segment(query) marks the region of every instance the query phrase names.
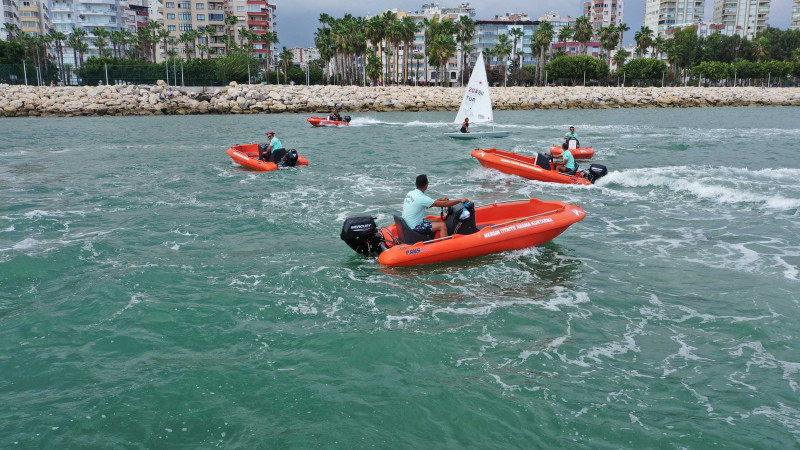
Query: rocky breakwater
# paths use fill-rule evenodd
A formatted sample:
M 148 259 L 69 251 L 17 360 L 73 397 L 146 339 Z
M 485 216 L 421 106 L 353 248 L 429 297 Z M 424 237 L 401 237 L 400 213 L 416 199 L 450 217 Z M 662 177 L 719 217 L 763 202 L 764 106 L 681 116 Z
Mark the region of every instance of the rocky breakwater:
M 335 106 L 346 112 L 365 111 L 400 111 L 457 110 L 463 95 L 463 88 L 410 87 L 298 86 L 268 85 L 239 85 L 235 83 L 206 92 L 201 92 L 168 86 L 160 82 L 154 86 L 125 85 L 81 87 L 44 87 L 0 85 L 0 116 L 31 116 L 125 115 L 278 113 L 291 112 L 325 113 Z M 685 87 L 663 88 L 577 87 L 510 87 L 492 89 L 494 109 L 545 109 L 657 107 L 760 106 L 800 106 L 800 88 L 699 88 Z

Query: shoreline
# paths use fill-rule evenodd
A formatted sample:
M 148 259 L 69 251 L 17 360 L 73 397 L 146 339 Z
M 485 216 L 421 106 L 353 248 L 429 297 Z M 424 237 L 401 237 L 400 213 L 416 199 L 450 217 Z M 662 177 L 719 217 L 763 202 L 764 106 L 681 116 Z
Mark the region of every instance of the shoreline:
M 235 83 L 206 92 L 196 92 L 197 88 L 172 87 L 160 82 L 156 85 L 129 85 L 62 87 L 0 85 L 0 117 L 48 116 L 53 117 L 94 116 L 226 114 L 305 113 L 326 114 L 336 106 L 346 112 L 427 111 L 458 111 L 464 92 L 462 87 L 449 88 L 402 86 L 380 87 L 334 86 L 241 85 Z M 737 106 L 800 106 L 800 88 L 725 87 L 579 87 L 523 87 L 491 88 L 492 104 L 496 110 L 643 108 L 671 108 Z

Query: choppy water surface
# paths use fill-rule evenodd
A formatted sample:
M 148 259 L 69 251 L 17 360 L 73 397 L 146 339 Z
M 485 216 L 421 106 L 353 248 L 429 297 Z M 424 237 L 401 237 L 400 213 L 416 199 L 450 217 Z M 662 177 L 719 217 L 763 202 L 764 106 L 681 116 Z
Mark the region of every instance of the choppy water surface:
M 593 188 L 543 184 L 483 169 L 468 154 L 477 144 L 440 138 L 455 113 L 357 113 L 350 129 L 311 129 L 300 115 L 26 119 L 0 121 L 0 447 L 168 446 L 285 447 L 655 447 L 708 448 L 715 445 L 788 448 L 800 446 L 800 186 L 798 108 L 496 112 L 500 127 L 514 132 L 511 138 L 477 143 L 529 154 L 550 146 L 572 125 L 612 172 Z M 433 195 L 467 196 L 478 203 L 532 197 L 569 201 L 585 208 L 588 217 L 542 247 L 433 266 L 389 270 L 356 255 L 337 237 L 345 216 L 368 213 L 387 225 L 419 172 L 429 174 Z M 223 152 L 232 144 L 262 140 L 268 128 L 310 160 L 310 167 L 258 174 L 235 166 Z

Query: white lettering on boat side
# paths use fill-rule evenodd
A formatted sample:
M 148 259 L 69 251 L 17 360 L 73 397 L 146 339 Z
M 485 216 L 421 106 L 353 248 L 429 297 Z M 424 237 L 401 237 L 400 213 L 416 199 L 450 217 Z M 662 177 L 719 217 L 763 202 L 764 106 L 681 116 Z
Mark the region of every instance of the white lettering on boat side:
M 547 223 L 552 223 L 554 219 L 550 218 L 544 218 L 536 220 L 507 226 L 499 229 L 484 233 L 482 237 L 485 239 L 494 237 L 503 234 L 517 230 L 528 228 L 542 224 Z

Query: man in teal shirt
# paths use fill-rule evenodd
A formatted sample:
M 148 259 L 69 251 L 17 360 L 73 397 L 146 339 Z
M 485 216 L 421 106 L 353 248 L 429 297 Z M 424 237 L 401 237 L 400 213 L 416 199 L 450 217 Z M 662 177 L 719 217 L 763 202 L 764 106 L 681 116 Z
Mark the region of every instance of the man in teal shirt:
M 468 202 L 468 198 L 463 198 L 456 200 L 450 200 L 446 197 L 436 200 L 434 200 L 424 194 L 428 187 L 428 180 L 426 175 L 419 175 L 416 179 L 416 188 L 408 193 L 405 197 L 402 216 L 409 227 L 422 234 L 429 234 L 438 232 L 440 238 L 449 236 L 445 222 L 435 219 L 432 223 L 425 218 L 425 209 L 432 207 L 448 207 L 456 205 L 460 203 Z
M 275 136 L 275 132 L 271 131 L 264 133 L 268 136 L 268 141 L 265 145 L 262 153 L 260 148 L 259 159 L 268 162 L 272 151 L 275 150 L 283 149 L 281 141 Z
M 570 175 L 574 175 L 577 168 L 573 156 L 569 150 L 562 147 L 561 149 L 555 148 L 552 151 L 554 161 L 555 169 L 560 172 Z M 566 147 L 566 142 L 563 147 Z
M 569 142 L 571 140 L 575 140 L 576 142 L 576 148 L 580 146 L 579 143 L 579 139 L 574 126 L 571 126 L 568 133 L 564 136 L 565 141 Z

